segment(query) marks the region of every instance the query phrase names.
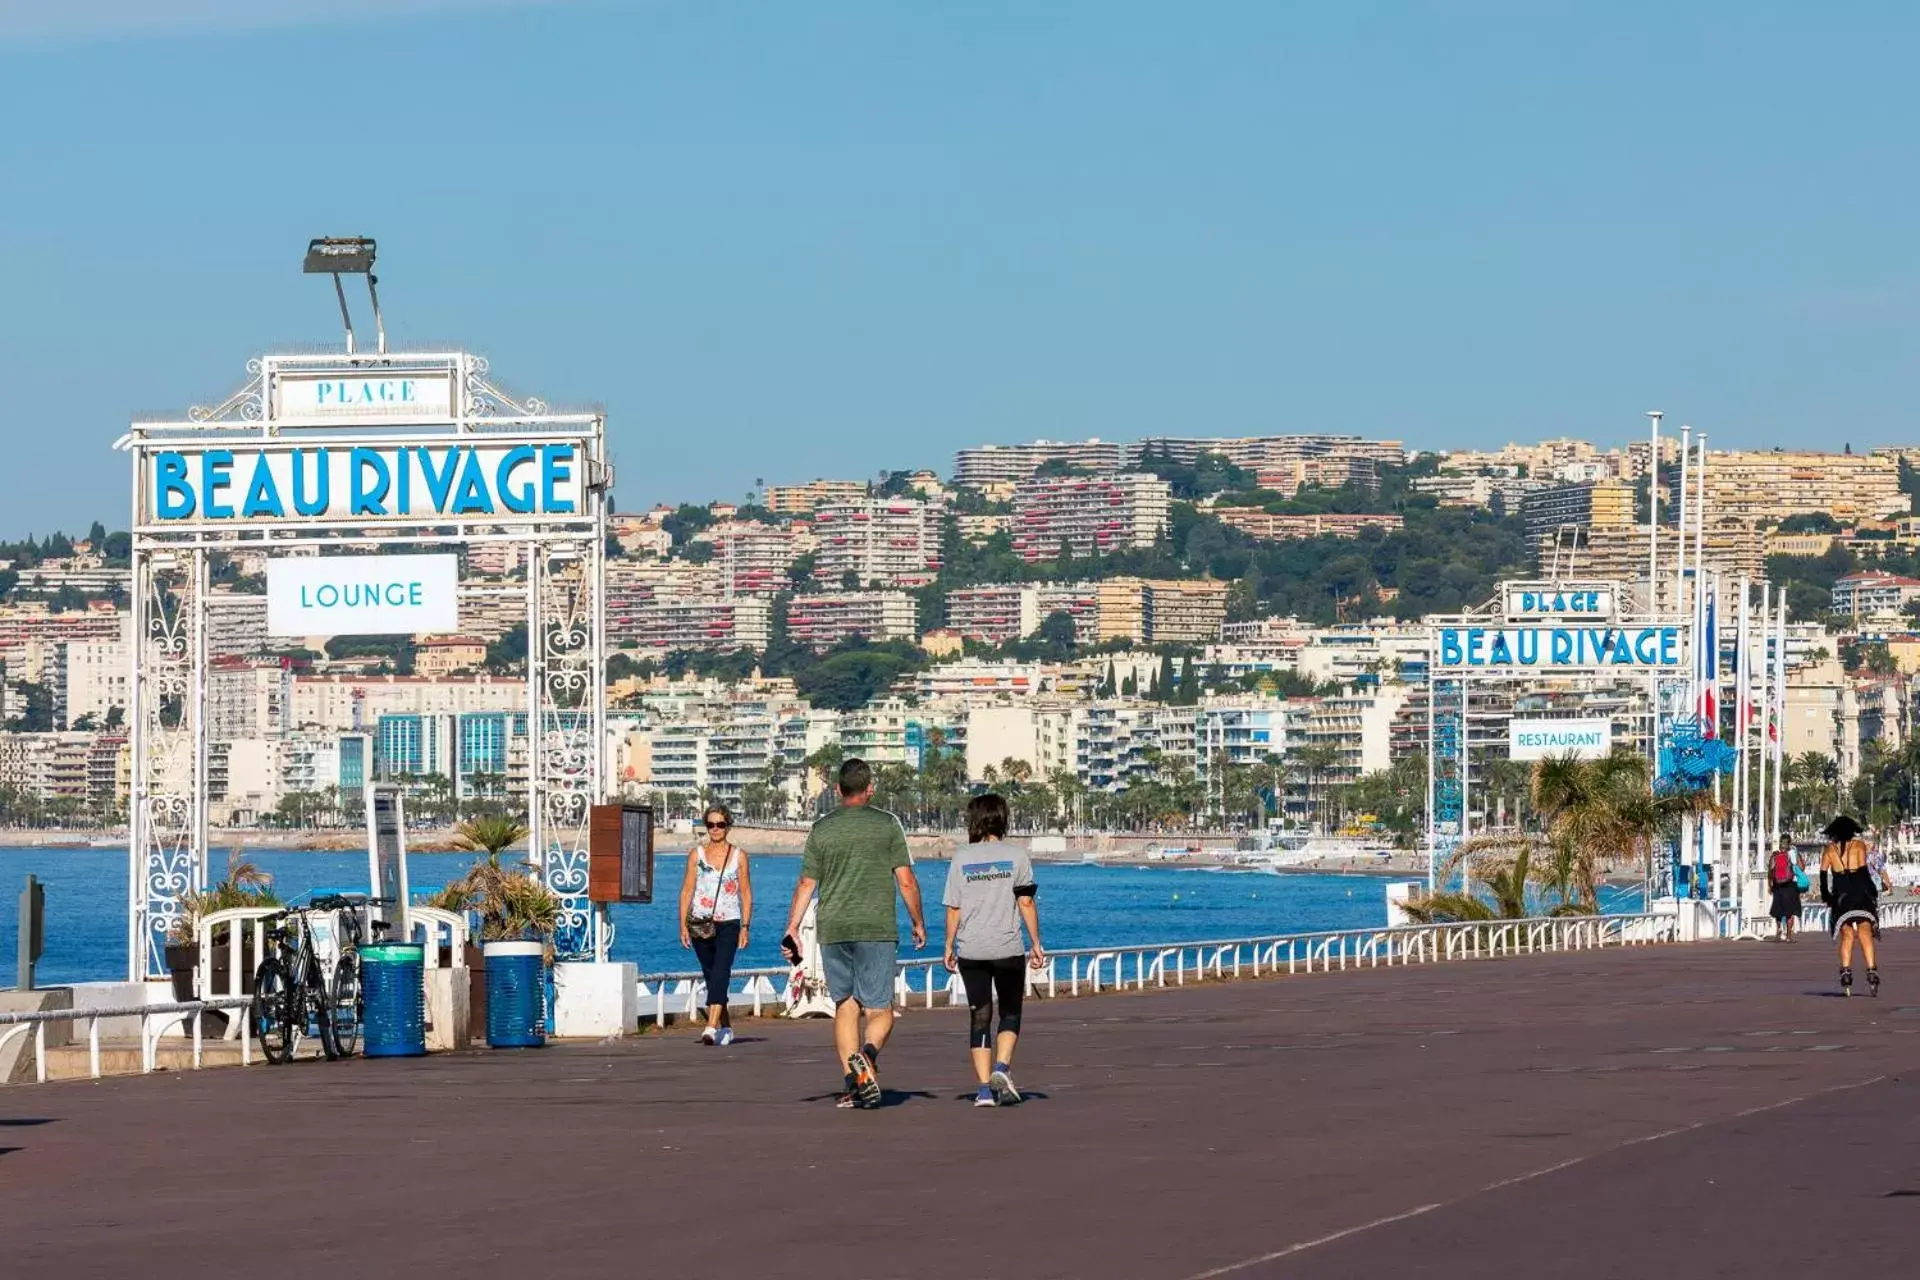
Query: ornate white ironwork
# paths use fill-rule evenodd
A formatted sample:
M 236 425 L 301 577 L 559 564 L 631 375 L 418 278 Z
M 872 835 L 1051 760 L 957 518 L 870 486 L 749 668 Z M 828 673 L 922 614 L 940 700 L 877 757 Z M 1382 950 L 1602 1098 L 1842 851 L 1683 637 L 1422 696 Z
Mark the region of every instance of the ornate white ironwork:
M 130 930 L 130 977 L 166 972 L 164 948 L 186 894 L 204 889 L 206 881 L 204 826 L 205 759 L 204 638 L 202 612 L 207 570 L 205 551 L 194 550 L 160 556 L 136 554 L 134 580 L 135 667 L 131 699 L 132 752 Z
M 529 663 L 535 701 L 530 731 L 533 847 L 538 850 L 543 877 L 563 902 L 555 950 L 563 956 L 602 955 L 608 939 L 587 898 L 590 807 L 599 796 L 604 690 L 601 557 L 604 538 L 553 549 L 534 548 L 530 585 Z
M 132 682 L 132 835 L 129 863 L 129 977 L 164 975 L 164 944 L 186 894 L 205 888 L 208 862 L 206 601 L 211 557 L 247 549 L 294 556 L 403 543 L 457 548 L 477 542 L 514 544 L 527 567 L 529 791 L 528 818 L 536 866 L 564 903 L 557 948 L 563 955 L 603 954 L 609 936 L 603 912 L 593 911 L 586 897 L 589 812 L 602 787 L 605 614 L 601 573 L 607 524 L 604 416 L 596 412 L 555 414 L 539 398 L 512 398 L 487 379 L 488 361 L 470 353 L 439 351 L 422 354 L 390 353 L 376 360 L 396 368 L 438 370 L 461 381 L 463 407 L 456 418 L 410 428 L 401 422 L 281 423 L 272 402 L 278 378 L 290 373 L 364 372 L 375 357 L 269 355 L 248 361 L 248 383 L 215 405 L 191 408 L 183 421 L 135 422 L 130 438 L 134 467 L 133 573 L 135 637 Z M 246 443 L 273 437 L 325 441 L 329 433 L 375 428 L 384 439 L 442 446 L 479 425 L 494 440 L 550 441 L 557 436 L 579 441 L 581 494 L 577 511 L 519 520 L 507 515 L 388 517 L 377 529 L 303 520 L 150 521 L 143 518 L 141 478 L 154 450 Z

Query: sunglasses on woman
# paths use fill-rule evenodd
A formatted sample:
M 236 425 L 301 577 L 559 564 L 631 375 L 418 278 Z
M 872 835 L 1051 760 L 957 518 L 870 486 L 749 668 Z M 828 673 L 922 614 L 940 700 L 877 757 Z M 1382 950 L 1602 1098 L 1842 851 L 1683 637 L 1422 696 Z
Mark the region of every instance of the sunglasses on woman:
M 718 822 L 708 821 L 703 824 L 708 830 L 724 830 L 729 829 L 731 824 L 727 822 Z

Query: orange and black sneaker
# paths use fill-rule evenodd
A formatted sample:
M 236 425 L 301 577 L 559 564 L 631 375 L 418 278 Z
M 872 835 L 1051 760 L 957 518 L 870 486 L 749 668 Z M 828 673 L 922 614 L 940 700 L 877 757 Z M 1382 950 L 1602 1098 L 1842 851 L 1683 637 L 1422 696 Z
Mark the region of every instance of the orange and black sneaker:
M 880 1105 L 882 1093 L 875 1065 L 865 1052 L 856 1052 L 847 1059 L 848 1075 L 851 1081 L 851 1093 L 855 1101 L 855 1106 L 861 1109 L 873 1109 Z

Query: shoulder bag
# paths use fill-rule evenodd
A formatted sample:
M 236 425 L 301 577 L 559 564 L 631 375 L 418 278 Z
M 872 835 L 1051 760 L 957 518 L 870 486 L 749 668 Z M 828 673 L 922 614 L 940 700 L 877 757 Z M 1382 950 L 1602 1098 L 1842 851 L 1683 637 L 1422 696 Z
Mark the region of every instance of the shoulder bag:
M 689 938 L 701 940 L 710 940 L 717 934 L 717 923 L 715 918 L 719 898 L 724 886 L 724 882 L 735 852 L 734 848 L 729 844 L 727 854 L 719 871 L 714 897 L 714 905 L 705 916 L 689 915 L 686 925 Z M 705 868 L 704 857 L 701 857 L 701 867 Z

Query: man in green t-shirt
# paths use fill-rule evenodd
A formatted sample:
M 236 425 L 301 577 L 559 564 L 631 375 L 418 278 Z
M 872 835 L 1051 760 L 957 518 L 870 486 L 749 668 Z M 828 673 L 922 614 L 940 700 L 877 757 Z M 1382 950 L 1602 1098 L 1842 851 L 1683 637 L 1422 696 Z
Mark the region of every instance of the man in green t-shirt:
M 865 761 L 855 758 L 844 761 L 837 776 L 842 805 L 813 825 L 806 842 L 801 875 L 793 900 L 787 934 L 794 937 L 817 889 L 818 895 L 817 929 L 829 994 L 835 1005 L 834 1029 L 837 1060 L 845 1066 L 846 1092 L 840 1100 L 841 1107 L 873 1108 L 881 1101 L 876 1060 L 891 1031 L 894 970 L 899 939 L 894 904 L 896 888 L 910 919 L 914 949 L 924 947 L 926 936 L 919 889 L 902 825 L 893 814 L 872 806 L 873 771 Z

